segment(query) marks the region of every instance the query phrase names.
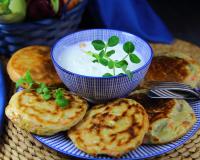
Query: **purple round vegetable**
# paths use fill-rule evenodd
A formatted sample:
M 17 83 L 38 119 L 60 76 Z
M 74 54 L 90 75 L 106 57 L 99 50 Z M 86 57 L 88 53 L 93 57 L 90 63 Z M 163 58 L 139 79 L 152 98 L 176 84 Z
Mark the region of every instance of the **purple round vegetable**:
M 63 5 L 63 0 L 28 0 L 27 12 L 27 16 L 29 20 L 38 20 L 42 19 L 49 18 L 59 17 L 61 14 L 62 9 Z

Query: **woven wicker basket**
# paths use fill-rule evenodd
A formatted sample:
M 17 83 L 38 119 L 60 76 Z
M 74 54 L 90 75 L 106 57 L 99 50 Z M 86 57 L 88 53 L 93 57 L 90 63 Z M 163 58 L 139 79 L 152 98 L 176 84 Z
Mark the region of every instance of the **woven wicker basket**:
M 0 54 L 3 54 L 10 55 L 15 51 L 25 46 L 36 44 L 41 45 L 46 45 L 51 46 L 57 39 L 76 30 L 81 20 L 81 17 L 87 3 L 87 0 L 82 0 L 76 7 L 64 13 L 63 14 L 60 19 L 47 19 L 39 21 L 31 22 L 25 22 L 14 24 L 0 24 Z

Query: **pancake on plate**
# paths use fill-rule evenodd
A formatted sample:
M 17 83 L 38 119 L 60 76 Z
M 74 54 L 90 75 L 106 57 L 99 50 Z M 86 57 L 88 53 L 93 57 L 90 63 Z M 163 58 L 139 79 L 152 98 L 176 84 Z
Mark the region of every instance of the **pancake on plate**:
M 145 81 L 172 81 L 185 83 L 190 85 L 193 87 L 197 87 L 200 79 L 200 65 L 193 59 L 186 55 L 182 53 L 165 53 L 165 54 L 157 56 L 154 57 L 151 64 L 149 69 L 145 77 Z
M 102 104 L 94 106 L 91 110 L 89 110 L 83 120 L 74 127 L 68 131 L 68 136 L 79 149 L 89 154 L 93 155 L 106 154 L 104 155 L 114 156 L 118 157 L 138 147 L 142 142 L 144 136 L 148 129 L 149 124 L 147 115 L 144 109 L 140 104 L 133 100 L 123 98 L 125 99 L 119 99 L 112 102 L 106 104 Z
M 171 142 L 178 139 L 179 138 L 189 131 L 195 123 L 196 122 L 196 118 L 194 113 L 192 109 L 188 103 L 184 100 L 168 99 L 152 99 L 147 96 L 145 90 L 136 90 L 129 95 L 129 98 L 131 98 L 142 104 L 144 108 L 145 108 L 148 115 L 150 124 L 149 125 L 149 130 L 147 134 L 145 135 L 144 142 L 142 143 L 151 144 L 162 144 L 166 143 Z
M 30 46 L 19 50 L 13 54 L 8 63 L 7 68 L 8 73 L 12 81 L 16 82 L 20 77 L 24 76 L 25 72 L 29 70 L 33 79 L 37 82 L 42 82 L 48 85 L 56 85 L 61 83 L 61 81 L 58 76 L 55 70 L 50 57 L 50 48 L 46 46 Z
M 64 108 L 57 106 L 54 99 L 46 101 L 38 94 L 36 92 L 23 90 L 14 94 L 10 100 L 8 105 L 6 108 L 6 114 L 9 119 L 15 124 L 19 127 L 29 132 L 40 135 L 52 135 L 58 132 L 67 130 L 79 122 L 84 116 L 88 107 L 87 102 L 83 99 L 66 91 L 64 93 L 64 97 L 69 100 L 69 104 Z

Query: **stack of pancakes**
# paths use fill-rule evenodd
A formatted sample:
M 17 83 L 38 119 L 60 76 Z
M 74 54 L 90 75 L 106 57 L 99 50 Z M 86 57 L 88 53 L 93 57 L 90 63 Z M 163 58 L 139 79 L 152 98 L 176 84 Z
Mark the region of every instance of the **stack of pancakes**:
M 25 90 L 15 93 L 12 97 L 6 109 L 6 114 L 9 119 L 18 126 L 27 131 L 36 134 L 45 136 L 52 135 L 61 131 L 67 131 L 68 136 L 79 149 L 89 154 L 94 155 L 104 154 L 117 157 L 122 155 L 136 148 L 142 144 L 164 144 L 176 140 L 189 131 L 196 121 L 195 115 L 191 107 L 185 100 L 167 99 L 152 99 L 148 98 L 144 89 L 133 91 L 127 98 L 121 98 L 105 104 L 99 104 L 88 109 L 87 101 L 82 98 L 67 91 L 64 92 L 64 96 L 70 101 L 69 105 L 65 108 L 58 107 L 53 100 L 46 101 L 38 94 L 32 91 L 26 92 Z M 29 69 L 34 80 L 38 82 L 44 82 L 50 85 L 56 85 L 61 83 L 54 69 L 49 56 L 49 48 L 42 46 L 32 46 L 20 50 L 12 56 L 8 64 L 8 72 L 12 80 L 16 82 Z M 189 57 L 185 55 L 176 53 L 170 53 L 168 54 L 155 56 L 144 81 L 174 81 L 186 83 L 194 87 L 198 86 L 199 78 L 199 64 Z

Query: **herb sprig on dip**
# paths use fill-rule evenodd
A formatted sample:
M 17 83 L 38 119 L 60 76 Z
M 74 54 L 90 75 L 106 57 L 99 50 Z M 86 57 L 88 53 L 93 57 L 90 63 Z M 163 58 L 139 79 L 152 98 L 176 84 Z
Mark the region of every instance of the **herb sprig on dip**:
M 63 88 L 54 89 L 53 87 L 49 87 L 44 83 L 38 83 L 33 80 L 31 76 L 30 71 L 27 71 L 24 76 L 19 79 L 16 83 L 16 87 L 18 88 L 19 86 L 24 85 L 25 85 L 29 87 L 25 90 L 33 90 L 37 92 L 37 93 L 41 95 L 41 97 L 45 100 L 55 99 L 56 104 L 61 107 L 65 107 L 69 104 L 69 100 L 64 97 L 64 93 Z
M 89 51 L 83 51 L 87 54 L 93 57 L 95 59 L 91 62 L 96 63 L 98 63 L 113 70 L 112 72 L 114 73 L 110 74 L 112 73 L 106 73 L 102 76 L 104 77 L 108 77 L 115 76 L 116 74 L 115 70 L 117 69 L 115 68 L 120 68 L 122 71 L 123 72 L 117 75 L 127 74 L 129 78 L 132 78 L 133 75 L 131 71 L 129 70 L 128 69 L 128 65 L 127 58 L 129 58 L 132 63 L 136 63 L 136 64 L 140 63 L 141 60 L 140 59 L 136 54 L 134 54 L 135 47 L 133 43 L 129 41 L 125 42 L 123 45 L 123 49 L 127 54 L 120 60 L 115 60 L 111 58 L 112 55 L 116 53 L 116 51 L 114 50 L 109 50 L 107 49 L 115 46 L 120 43 L 118 42 L 120 41 L 119 37 L 115 36 L 111 36 L 106 43 L 104 41 L 100 40 L 96 40 L 92 41 L 92 44 L 95 50 L 99 52 L 97 53 L 96 53 Z

